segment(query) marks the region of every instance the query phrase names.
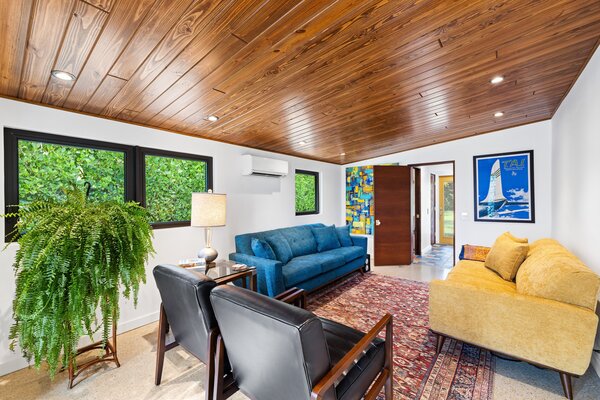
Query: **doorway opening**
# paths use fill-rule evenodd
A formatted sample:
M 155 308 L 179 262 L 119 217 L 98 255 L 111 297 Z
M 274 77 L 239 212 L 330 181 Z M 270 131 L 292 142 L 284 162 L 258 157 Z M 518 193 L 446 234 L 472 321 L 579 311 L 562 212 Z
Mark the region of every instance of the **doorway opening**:
M 411 206 L 412 246 L 413 262 L 418 262 L 424 264 L 431 264 L 439 267 L 450 268 L 455 264 L 455 170 L 454 161 L 436 162 L 410 165 L 412 169 Z

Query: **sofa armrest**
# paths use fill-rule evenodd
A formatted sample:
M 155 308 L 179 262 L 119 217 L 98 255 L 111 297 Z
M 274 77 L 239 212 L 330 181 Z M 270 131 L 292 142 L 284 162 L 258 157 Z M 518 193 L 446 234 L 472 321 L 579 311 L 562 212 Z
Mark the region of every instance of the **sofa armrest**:
M 363 248 L 365 252 L 365 256 L 368 252 L 367 243 L 368 242 L 368 238 L 363 236 L 359 236 L 351 235 L 351 238 L 354 246 L 358 246 Z
M 233 261 L 255 267 L 257 270 L 257 276 L 258 292 L 273 297 L 284 291 L 285 289 L 282 271 L 283 265 L 281 261 L 268 259 L 241 253 L 231 253 L 228 258 Z
M 538 297 L 521 294 L 515 291 L 461 282 L 445 281 L 431 281 L 429 310 L 431 330 L 470 343 L 531 362 L 575 375 L 582 375 L 586 370 L 590 362 L 598 321 L 597 315 L 592 311 L 585 308 Z

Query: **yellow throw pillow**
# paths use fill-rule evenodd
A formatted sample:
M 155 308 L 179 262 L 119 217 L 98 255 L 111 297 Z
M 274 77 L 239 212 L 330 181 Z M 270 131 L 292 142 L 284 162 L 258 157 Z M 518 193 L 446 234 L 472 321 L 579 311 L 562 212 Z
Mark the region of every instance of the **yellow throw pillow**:
M 513 237 L 508 232 L 498 237 L 488 254 L 485 261 L 485 266 L 494 271 L 504 279 L 508 281 L 513 281 L 520 266 L 526 258 L 529 248 L 528 244 L 513 240 Z
M 528 239 L 526 238 L 520 238 L 516 237 L 509 232 L 508 231 L 503 234 L 504 235 L 508 237 L 512 240 L 518 243 L 528 243 Z

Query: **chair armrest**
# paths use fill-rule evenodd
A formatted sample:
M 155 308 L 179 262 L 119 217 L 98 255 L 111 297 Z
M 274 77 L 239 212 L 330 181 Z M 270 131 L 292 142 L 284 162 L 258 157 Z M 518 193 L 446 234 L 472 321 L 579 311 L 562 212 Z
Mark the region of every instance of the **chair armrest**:
M 388 313 L 351 349 L 314 387 L 311 394 L 311 399 L 316 400 L 322 399 L 327 390 L 334 384 L 337 379 L 341 377 L 346 370 L 351 366 L 353 362 L 361 357 L 363 352 L 379 334 L 385 327 L 386 331 L 386 362 L 384 367 L 389 368 L 391 360 L 391 353 L 393 325 L 393 316 Z
M 365 256 L 368 251 L 367 246 L 368 238 L 363 236 L 359 236 L 351 235 L 351 238 L 354 246 L 358 246 L 363 248 L 365 252 Z
M 276 299 L 298 307 L 305 309 L 306 307 L 306 291 L 297 287 L 293 287 L 281 293 L 274 298 Z
M 268 259 L 241 253 L 231 253 L 228 258 L 233 261 L 255 267 L 257 271 L 257 275 L 258 293 L 267 294 L 271 297 L 273 297 L 285 290 L 283 275 L 282 270 L 283 265 L 281 261 Z

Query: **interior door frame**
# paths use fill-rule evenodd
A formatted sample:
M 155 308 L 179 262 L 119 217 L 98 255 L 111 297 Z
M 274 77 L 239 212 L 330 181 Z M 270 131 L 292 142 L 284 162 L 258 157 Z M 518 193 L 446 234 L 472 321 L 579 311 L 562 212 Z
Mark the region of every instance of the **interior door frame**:
M 437 176 L 434 174 L 430 173 L 430 233 L 430 238 L 429 238 L 431 247 L 436 242 L 437 230 L 437 218 L 433 216 L 433 213 L 436 208 L 437 203 L 437 199 L 436 192 L 437 186 L 436 182 Z
M 414 228 L 412 234 L 413 234 L 412 253 L 413 258 L 422 255 L 421 246 L 422 248 L 422 241 L 421 220 L 422 216 L 421 203 L 421 194 L 422 189 L 421 180 L 421 172 L 420 168 L 416 167 L 411 167 L 412 173 L 412 179 L 414 179 L 414 210 L 415 210 L 413 218 Z
M 453 250 L 453 266 L 456 262 L 456 216 L 457 216 L 456 209 L 456 202 L 457 204 L 456 198 L 458 194 L 456 188 L 456 179 L 457 181 L 456 173 L 456 169 L 455 160 L 448 160 L 446 161 L 438 161 L 418 163 L 408 164 L 409 167 L 414 168 L 436 165 L 447 164 L 452 164 L 452 175 L 454 178 L 454 218 L 453 227 L 454 231 Z M 414 254 L 414 249 L 412 249 L 412 250 Z M 430 211 L 430 215 L 432 214 Z
M 444 216 L 441 212 L 444 203 L 443 199 L 445 191 L 444 187 L 444 183 L 448 182 L 452 182 L 452 186 L 454 187 L 454 175 L 439 175 L 438 178 L 438 185 L 437 185 L 439 201 L 438 209 L 441 211 L 438 217 L 439 227 L 439 235 L 440 239 L 438 243 L 446 245 L 450 243 L 445 243 L 442 237 L 445 232 Z M 455 217 L 455 204 L 452 204 L 452 210 Z M 452 236 L 452 246 L 455 242 L 455 233 Z M 456 219 L 454 218 L 453 221 Z

